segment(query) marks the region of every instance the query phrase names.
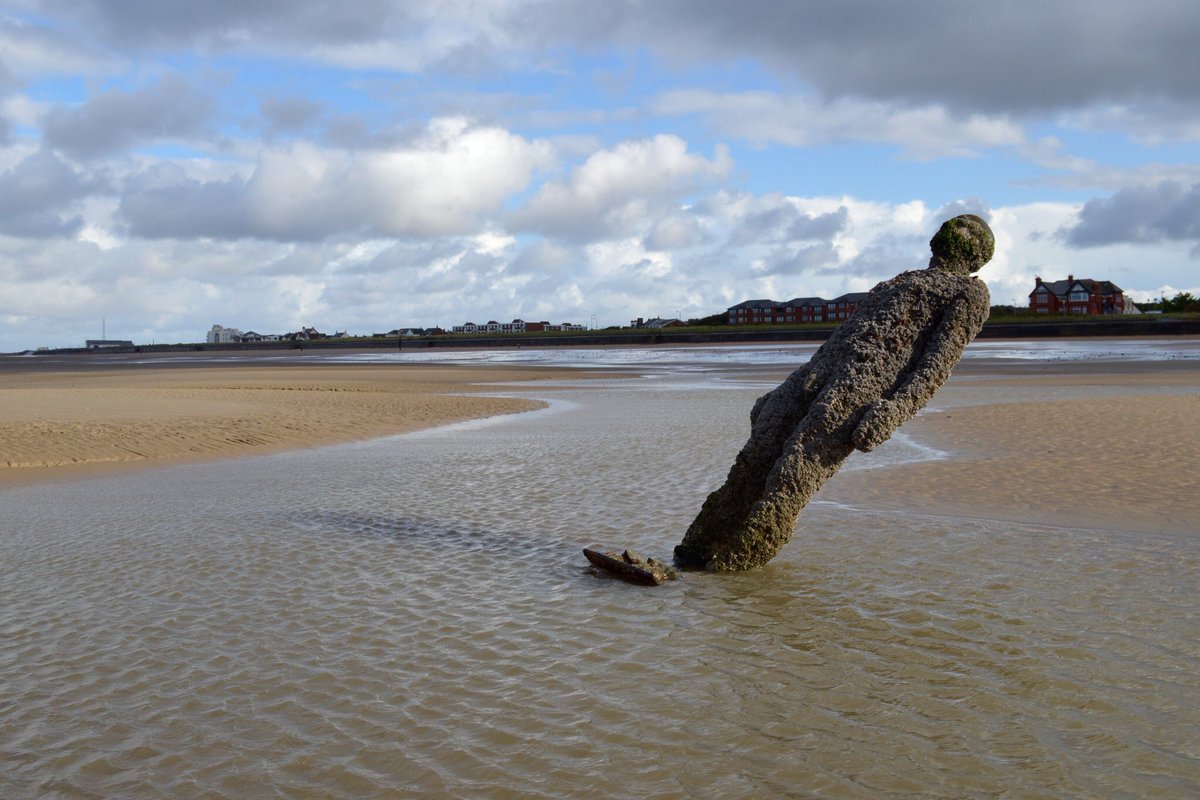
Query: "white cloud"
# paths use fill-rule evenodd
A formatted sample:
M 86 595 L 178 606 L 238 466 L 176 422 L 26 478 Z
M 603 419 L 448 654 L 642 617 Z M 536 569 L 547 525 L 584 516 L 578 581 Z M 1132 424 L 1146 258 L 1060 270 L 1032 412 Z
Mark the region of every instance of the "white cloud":
M 595 153 L 573 170 L 567 181 L 543 184 L 525 207 L 511 216 L 511 222 L 517 228 L 577 241 L 586 241 L 641 233 L 673 208 L 682 199 L 706 184 L 724 177 L 733 164 L 725 148 L 719 146 L 711 159 L 689 152 L 686 141 L 674 135 L 659 135 L 650 139 L 626 141 Z
M 524 188 L 539 171 L 551 166 L 556 155 L 550 143 L 528 140 L 499 128 L 472 125 L 458 118 L 432 120 L 423 136 L 406 146 L 384 150 L 349 151 L 323 148 L 311 142 L 293 142 L 264 147 L 248 178 L 196 179 L 179 168 L 150 168 L 128 182 L 121 209 L 133 235 L 148 237 L 274 238 L 284 240 L 313 240 L 340 234 L 366 233 L 391 236 L 434 236 L 468 234 L 500 211 L 508 197 Z
M 472 128 L 462 119 L 434 120 L 426 137 L 411 148 L 361 156 L 353 173 L 353 180 L 363 188 L 363 195 L 370 208 L 364 211 L 377 229 L 394 234 L 466 232 L 474 227 L 482 215 L 496 212 L 510 195 L 524 188 L 538 171 L 549 167 L 555 158 L 552 148 L 544 142 L 531 142 L 499 128 Z
M 0 237 L 0 317 L 10 321 L 0 333 L 0 351 L 41 344 L 78 345 L 106 317 L 109 334 L 139 341 L 195 341 L 213 322 L 266 332 L 282 332 L 306 325 L 363 333 L 380 332 L 402 325 L 452 325 L 467 320 L 526 318 L 619 324 L 638 316 L 706 316 L 750 297 L 831 296 L 865 289 L 901 271 L 926 265 L 929 239 L 943 215 L 956 213 L 957 208 L 931 209 L 920 200 L 895 205 L 844 197 L 761 196 L 725 191 L 703 196 L 695 205 L 675 208 L 673 220 L 706 231 L 703 238 L 683 237 L 674 248 L 653 249 L 639 236 L 617 237 L 587 243 L 520 237 L 496 228 L 460 236 L 281 242 L 261 240 L 123 240 L 107 250 L 85 241 L 43 242 Z M 1139 298 L 1157 294 L 1161 287 L 1194 288 L 1194 267 L 1184 247 L 1103 246 L 1084 251 L 1069 247 L 1053 234 L 1079 217 L 1080 204 L 1046 203 L 985 209 L 998 239 L 997 257 L 982 272 L 996 303 L 1024 302 L 1035 275 L 1052 278 L 1074 275 L 1111 279 Z M 783 210 L 789 220 L 822 220 L 839 213 L 838 226 L 805 228 L 808 239 L 779 238 L 737 242 L 734 231 L 771 210 Z M 78 265 L 68 275 L 61 265 Z M 1151 258 L 1157 271 L 1145 269 Z
M 685 209 L 661 217 L 654 222 L 644 240 L 644 246 L 651 250 L 669 251 L 689 248 L 704 243 L 708 238 L 705 227 L 695 215 L 687 213 Z

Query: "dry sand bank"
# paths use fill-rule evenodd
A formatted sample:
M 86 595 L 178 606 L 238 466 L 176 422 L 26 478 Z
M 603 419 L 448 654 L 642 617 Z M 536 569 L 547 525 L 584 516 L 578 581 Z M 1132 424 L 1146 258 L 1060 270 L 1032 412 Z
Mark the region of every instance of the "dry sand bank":
M 530 382 L 562 377 L 567 371 L 522 367 L 360 366 L 220 366 L 160 368 L 117 368 L 95 371 L 0 370 L 0 485 L 10 485 L 112 470 L 237 456 L 379 437 L 462 420 L 528 410 L 542 405 L 532 400 L 483 396 L 498 389 L 480 385 L 497 382 Z
M 1200 492 L 1196 489 L 1200 452 L 1200 362 L 1170 364 L 1056 365 L 1056 372 L 1039 368 L 1036 375 L 985 377 L 950 382 L 931 404 L 946 410 L 921 414 L 901 429 L 913 438 L 952 453 L 952 459 L 838 474 L 820 498 L 890 508 L 1068 526 L 1148 532 L 1196 533 L 1200 528 Z M 1024 393 L 1030 400 L 1007 400 Z

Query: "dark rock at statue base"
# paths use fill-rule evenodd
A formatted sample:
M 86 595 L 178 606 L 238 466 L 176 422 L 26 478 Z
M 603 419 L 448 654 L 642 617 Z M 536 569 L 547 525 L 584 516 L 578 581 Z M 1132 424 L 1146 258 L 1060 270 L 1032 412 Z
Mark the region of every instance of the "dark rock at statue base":
M 601 570 L 625 581 L 642 585 L 659 585 L 669 580 L 677 579 L 680 575 L 674 568 L 653 558 L 648 558 L 627 549 L 621 553 L 601 551 L 597 548 L 585 548 L 583 552 L 590 563 Z

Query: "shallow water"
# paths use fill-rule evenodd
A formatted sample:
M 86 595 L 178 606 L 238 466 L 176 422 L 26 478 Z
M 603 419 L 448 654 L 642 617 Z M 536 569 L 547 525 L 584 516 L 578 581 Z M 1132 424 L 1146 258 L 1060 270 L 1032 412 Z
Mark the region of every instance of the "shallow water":
M 548 410 L 355 445 L 0 492 L 0 797 L 881 797 L 1192 797 L 1200 793 L 1200 601 L 1195 592 L 1200 546 L 1195 536 L 1162 537 L 888 513 L 815 501 L 783 554 L 761 571 L 731 576 L 692 575 L 661 588 L 635 587 L 589 574 L 580 548 L 597 543 L 667 557 L 706 494 L 720 482 L 746 432 L 746 414 L 762 387 L 667 370 L 650 380 L 600 382 L 556 395 Z M 889 460 L 945 456 L 901 439 L 851 463 L 854 468 L 885 468 Z

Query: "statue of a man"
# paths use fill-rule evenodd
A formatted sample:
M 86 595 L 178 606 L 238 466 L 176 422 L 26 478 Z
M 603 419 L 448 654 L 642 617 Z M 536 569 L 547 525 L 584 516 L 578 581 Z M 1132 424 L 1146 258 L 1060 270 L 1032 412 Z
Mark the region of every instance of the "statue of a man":
M 724 572 L 749 569 L 766 564 L 791 538 L 799 512 L 855 449 L 868 452 L 889 438 L 897 428 L 920 410 L 949 375 L 988 317 L 990 300 L 986 284 L 972 276 L 992 258 L 995 238 L 982 218 L 963 214 L 944 223 L 931 241 L 932 256 L 927 269 L 905 272 L 874 287 L 851 318 L 840 325 L 806 365 L 792 373 L 779 387 L 759 399 L 751 412 L 751 436 L 736 458 L 724 485 L 710 495 L 673 554 L 678 565 Z

